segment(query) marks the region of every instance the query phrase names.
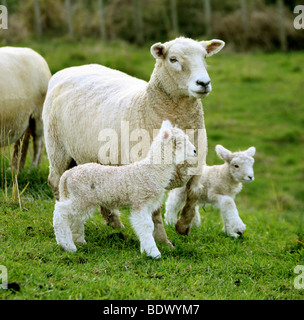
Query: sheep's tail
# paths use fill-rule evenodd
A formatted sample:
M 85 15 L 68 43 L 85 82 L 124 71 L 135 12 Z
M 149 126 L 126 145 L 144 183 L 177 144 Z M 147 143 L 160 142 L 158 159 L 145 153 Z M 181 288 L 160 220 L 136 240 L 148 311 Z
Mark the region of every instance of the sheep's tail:
M 68 176 L 65 172 L 61 177 L 60 179 L 59 186 L 59 197 L 60 201 L 67 200 L 68 198 L 68 193 L 67 182 Z

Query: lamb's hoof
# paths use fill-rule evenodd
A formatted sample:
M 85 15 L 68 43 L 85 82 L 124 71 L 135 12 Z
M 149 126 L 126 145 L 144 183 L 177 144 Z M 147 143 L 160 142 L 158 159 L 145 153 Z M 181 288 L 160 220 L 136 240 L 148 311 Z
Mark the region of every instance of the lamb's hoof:
M 191 227 L 191 225 L 184 225 L 178 222 L 177 221 L 176 228 L 176 232 L 182 235 L 189 235 Z
M 160 259 L 161 257 L 161 253 L 160 253 L 156 255 L 147 255 L 150 257 L 154 259 Z
M 177 221 L 176 219 L 172 219 L 171 217 L 171 219 L 166 217 L 166 216 L 165 214 L 165 219 L 164 220 L 166 225 L 170 226 L 171 225 L 175 225 Z
M 242 235 L 245 231 L 246 229 L 246 225 L 240 221 L 237 225 L 236 223 L 233 227 L 225 228 L 224 226 L 223 230 L 227 235 L 232 237 L 237 238 Z
M 72 240 L 76 243 L 86 244 L 87 243 L 86 240 L 82 239 L 75 239 L 77 240 Z
M 70 252 L 76 252 L 77 250 L 76 246 L 74 245 L 65 245 L 61 244 L 61 245 L 65 251 Z
M 160 259 L 161 257 L 161 253 L 157 250 L 147 253 L 147 257 L 148 257 L 155 259 Z
M 166 243 L 167 246 L 173 249 L 175 249 L 175 243 L 173 241 L 167 240 Z
M 118 222 L 113 222 L 109 225 L 111 225 L 113 229 L 125 229 L 125 227 L 121 222 L 117 223 Z

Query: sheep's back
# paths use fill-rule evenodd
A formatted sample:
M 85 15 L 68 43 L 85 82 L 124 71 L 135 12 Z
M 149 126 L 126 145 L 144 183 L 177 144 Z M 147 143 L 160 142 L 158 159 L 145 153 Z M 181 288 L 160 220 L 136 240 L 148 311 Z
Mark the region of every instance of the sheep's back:
M 11 144 L 20 138 L 28 126 L 30 116 L 35 113 L 41 113 L 42 107 L 42 100 L 47 90 L 48 82 L 51 76 L 47 63 L 38 53 L 28 48 L 2 47 L 0 51 L 0 123 L 2 138 L 4 135 Z M 39 108 L 40 111 L 35 110 Z M 8 138 L 8 132 L 10 133 Z

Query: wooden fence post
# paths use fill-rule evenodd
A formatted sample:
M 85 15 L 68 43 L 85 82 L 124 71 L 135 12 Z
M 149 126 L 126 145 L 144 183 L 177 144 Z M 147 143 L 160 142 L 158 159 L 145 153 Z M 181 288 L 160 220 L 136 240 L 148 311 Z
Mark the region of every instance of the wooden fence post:
M 38 0 L 33 0 L 34 4 L 35 20 L 35 27 L 37 36 L 40 37 L 42 36 L 42 31 L 41 18 L 41 14 Z
M 176 0 L 171 0 L 171 16 L 172 26 L 174 37 L 178 36 L 179 32 L 178 24 L 178 20 L 177 7 Z
M 74 38 L 74 31 L 72 18 L 72 14 L 71 1 L 69 0 L 65 0 L 65 5 L 67 13 L 67 21 L 69 32 L 69 36 L 72 41 Z
M 143 44 L 144 40 L 144 29 L 143 24 L 142 9 L 141 0 L 133 0 L 134 18 L 134 24 L 135 28 L 134 29 L 136 41 L 137 44 Z
M 101 36 L 103 41 L 105 41 L 107 40 L 107 36 L 105 24 L 104 13 L 104 7 L 103 0 L 98 0 L 98 9 L 100 25 L 100 36 Z
M 210 0 L 204 0 L 204 9 L 206 33 L 206 35 L 208 39 L 210 38 L 212 34 L 211 17 L 211 9 Z
M 242 43 L 243 49 L 245 49 L 247 48 L 248 32 L 248 15 L 247 4 L 247 0 L 241 0 L 241 13 L 242 17 L 243 33 L 243 45 Z
M 287 51 L 287 41 L 285 25 L 284 5 L 284 1 L 282 0 L 277 0 L 278 7 L 279 25 L 279 36 L 281 48 L 282 51 Z

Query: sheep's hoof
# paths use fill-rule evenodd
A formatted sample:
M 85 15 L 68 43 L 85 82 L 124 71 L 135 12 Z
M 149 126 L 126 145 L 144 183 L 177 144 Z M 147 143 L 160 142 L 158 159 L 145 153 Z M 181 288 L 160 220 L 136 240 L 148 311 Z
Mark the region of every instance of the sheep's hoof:
M 178 222 L 177 221 L 176 228 L 176 232 L 182 235 L 189 235 L 191 227 L 191 225 L 184 225 Z

